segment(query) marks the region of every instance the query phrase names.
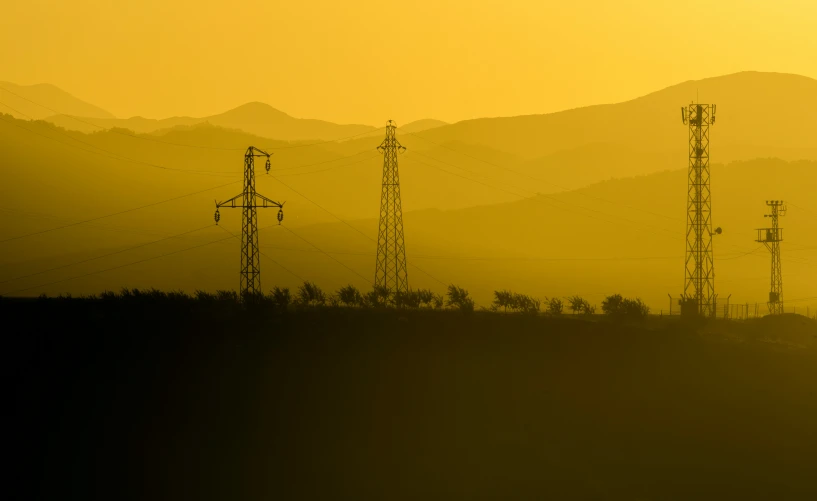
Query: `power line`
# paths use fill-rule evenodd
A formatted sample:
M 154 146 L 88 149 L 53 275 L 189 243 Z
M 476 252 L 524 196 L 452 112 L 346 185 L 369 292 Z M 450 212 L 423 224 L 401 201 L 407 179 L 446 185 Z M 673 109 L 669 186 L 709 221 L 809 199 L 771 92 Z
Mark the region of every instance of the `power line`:
M 373 130 L 363 132 L 353 135 L 345 137 L 306 144 L 291 145 L 287 146 L 279 147 L 268 147 L 268 149 L 277 150 L 297 148 L 313 146 L 337 142 L 369 134 L 373 134 L 381 130 L 385 129 L 385 127 L 381 127 Z
M 116 232 L 128 234 L 133 234 L 146 235 L 154 237 L 159 236 L 167 236 L 170 234 L 166 231 L 161 231 L 149 230 L 142 228 L 136 228 L 128 226 L 85 223 L 85 226 L 106 231 Z M 19 217 L 51 219 L 53 220 L 75 222 L 73 219 L 49 214 L 16 210 L 4 207 L 0 207 L 0 211 L 7 211 L 19 215 Z
M 297 274 L 290 270 L 268 255 L 259 249 L 259 253 L 271 261 L 278 266 L 297 278 L 303 282 L 307 281 L 305 280 Z M 232 236 L 237 239 L 237 235 L 234 234 L 221 225 L 216 225 L 225 231 Z
M 371 160 L 378 156 L 376 153 L 370 156 L 353 162 L 345 164 L 338 165 L 323 169 L 315 171 L 305 172 L 300 172 L 284 174 L 277 174 L 280 176 L 286 177 L 306 175 L 315 174 L 325 172 L 339 168 L 343 167 L 347 167 L 367 161 Z M 277 169 L 276 172 L 279 172 L 285 169 Z M 309 167 L 307 166 L 299 166 L 302 167 Z M 349 157 L 343 157 L 346 158 L 351 158 Z M 327 162 L 321 162 L 324 163 L 329 163 Z
M 610 215 L 604 212 L 562 200 L 550 195 L 540 193 L 536 193 L 537 197 L 527 197 L 521 194 L 488 184 L 478 180 L 461 175 L 421 161 L 415 158 L 414 161 L 442 171 L 455 176 L 463 178 L 482 185 L 508 193 L 526 200 L 536 200 L 543 202 L 539 197 L 544 197 L 560 203 L 599 213 L 603 215 Z M 467 154 L 434 142 L 414 133 L 407 133 L 426 140 L 436 145 L 474 159 L 482 161 L 488 164 L 528 178 L 546 183 L 568 192 L 569 190 L 544 180 L 502 166 Z M 577 194 L 608 203 L 662 217 L 676 221 L 680 221 L 679 219 L 612 201 L 590 195 L 578 190 L 571 191 Z M 674 235 L 672 231 L 619 217 L 616 218 L 648 228 L 655 229 Z M 435 161 L 478 175 L 479 174 L 464 168 L 424 154 L 419 154 Z M 615 225 L 620 223 L 599 218 L 595 218 Z M 733 244 L 727 244 L 731 247 L 738 249 L 742 252 L 745 250 Z M 516 188 L 533 193 L 530 189 Z M 558 205 L 553 207 L 566 210 Z M 593 216 L 582 214 L 587 218 Z M 412 155 L 420 153 L 414 151 Z
M 812 214 L 814 213 L 812 210 L 801 207 L 795 204 L 788 201 L 787 200 L 787 204 L 796 208 Z
M 120 265 L 91 272 L 76 276 L 50 282 L 26 288 L 19 289 L 5 293 L 3 296 L 7 296 L 18 293 L 30 290 L 57 284 L 106 272 L 127 267 L 168 256 L 195 249 L 234 238 L 232 235 L 222 239 L 209 242 L 159 255 Z
M 375 240 L 364 233 L 330 211 L 291 186 L 282 181 L 277 177 L 273 175 L 269 175 L 274 179 L 295 193 L 308 201 L 336 219 L 371 241 L 376 242 Z
M 232 182 L 213 187 L 179 196 L 124 210 L 72 223 L 57 227 L 8 238 L 0 241 L 0 243 L 3 243 L 24 238 L 31 236 L 42 234 L 82 224 L 139 210 L 150 207 L 159 205 L 191 196 L 214 190 L 226 186 L 238 183 L 241 181 L 232 181 Z
M 51 268 L 37 272 L 8 279 L 0 282 L 2 284 L 27 278 L 49 272 L 77 265 L 133 250 L 157 243 L 179 237 L 206 229 L 212 225 L 207 225 L 207 226 L 152 241 L 140 244 L 116 251 L 63 265 Z
M 340 261 L 328 253 L 324 251 L 317 246 L 296 233 L 291 229 L 289 227 L 283 226 L 283 228 L 313 247 L 325 255 L 339 264 L 359 277 L 366 283 L 371 286 L 371 282 L 356 271 Z
M 544 183 L 566 192 L 571 190 L 552 182 L 521 172 L 509 168 L 466 153 L 435 142 L 416 133 L 408 132 L 404 132 L 424 140 L 439 147 L 449 150 L 467 157 L 507 171 L 536 181 Z M 619 205 L 630 209 L 677 221 L 677 218 L 656 213 L 617 202 L 615 202 L 591 195 L 577 190 L 572 190 L 577 194 L 615 205 Z
M 541 203 L 545 203 L 544 198 L 567 205 L 572 205 L 577 208 L 601 214 L 606 216 L 609 215 L 601 211 L 561 200 L 553 196 L 539 193 L 534 197 L 527 197 L 518 193 L 499 187 L 488 184 L 481 181 L 454 173 L 433 165 L 414 158 L 413 161 L 442 171 L 455 176 L 463 178 L 490 188 L 505 192 L 521 198 L 525 200 L 537 201 Z M 663 231 L 669 234 L 675 234 L 663 228 L 658 228 L 624 218 L 618 217 L 619 220 L 647 228 L 652 233 L 658 234 L 655 230 Z M 621 225 L 626 227 L 630 226 L 618 221 L 605 219 L 587 214 L 580 213 L 581 216 L 600 220 L 607 223 Z M 550 207 L 561 210 L 568 211 L 569 209 L 561 206 L 550 204 L 546 204 Z
M 311 199 L 302 193 L 296 190 L 276 177 L 272 176 L 276 180 L 300 196 L 316 206 L 356 232 L 358 233 L 371 242 L 376 243 L 376 240 L 367 235 L 360 230 Z M 434 276 L 420 267 L 413 263 L 409 262 L 408 265 L 413 267 L 422 273 L 426 275 L 444 286 L 447 286 L 451 284 L 445 282 Z M 368 282 L 368 280 L 364 278 L 356 272 L 353 272 L 356 274 Z M 290 231 L 293 231 L 287 227 L 284 227 Z

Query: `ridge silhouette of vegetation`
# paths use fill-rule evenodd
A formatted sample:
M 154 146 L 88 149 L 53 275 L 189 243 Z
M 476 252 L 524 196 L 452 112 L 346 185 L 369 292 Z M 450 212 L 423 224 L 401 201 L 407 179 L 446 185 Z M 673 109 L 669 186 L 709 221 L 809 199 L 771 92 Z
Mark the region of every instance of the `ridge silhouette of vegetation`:
M 421 308 L 394 306 L 382 292 L 343 287 L 337 292 L 339 307 L 314 282 L 295 290 L 274 287 L 259 303 L 243 300 L 234 291 L 198 292 L 129 289 L 86 297 L 0 298 L 0 313 L 6 323 L 3 354 L 11 398 L 7 473 L 24 485 L 30 499 L 92 499 L 103 491 L 106 498 L 171 499 L 501 499 L 505 493 L 493 482 L 496 474 L 513 481 L 516 499 L 594 499 L 601 491 L 606 499 L 813 499 L 817 408 L 812 397 L 817 373 L 817 322 L 793 315 L 697 325 L 648 319 L 644 322 L 603 321 L 610 316 L 561 315 L 467 311 L 469 295 L 459 286 Z M 487 479 L 475 474 L 474 461 L 493 474 Z M 606 303 L 627 310 L 624 296 Z M 364 295 L 375 297 L 378 307 L 365 306 Z
M 164 291 L 156 289 L 123 288 L 120 292 L 105 291 L 97 295 L 73 296 L 69 294 L 50 297 L 44 294 L 38 296 L 40 301 L 67 301 L 97 303 L 101 305 L 124 304 L 147 305 L 160 308 L 203 309 L 217 311 L 264 310 L 281 313 L 289 311 L 334 308 L 369 310 L 383 309 L 440 311 L 445 310 L 473 313 L 477 306 L 466 289 L 450 284 L 444 297 L 428 289 L 420 289 L 394 293 L 381 286 L 374 286 L 369 292 L 362 292 L 353 285 L 346 285 L 329 294 L 314 282 L 306 281 L 294 293 L 288 288 L 275 286 L 267 293 L 248 294 L 243 297 L 233 290 L 219 290 L 212 292 L 197 290 L 193 295 L 180 290 Z M 481 311 L 492 313 L 557 316 L 562 316 L 566 303 L 558 297 L 540 299 L 502 289 L 494 292 L 494 302 L 487 308 L 481 307 Z M 649 315 L 650 309 L 640 298 L 631 299 L 615 294 L 607 297 L 601 304 L 604 317 L 614 321 L 632 321 L 643 320 Z M 579 296 L 567 298 L 567 305 L 574 313 L 586 318 L 595 316 L 595 307 Z M 540 310 L 544 302 L 545 310 Z

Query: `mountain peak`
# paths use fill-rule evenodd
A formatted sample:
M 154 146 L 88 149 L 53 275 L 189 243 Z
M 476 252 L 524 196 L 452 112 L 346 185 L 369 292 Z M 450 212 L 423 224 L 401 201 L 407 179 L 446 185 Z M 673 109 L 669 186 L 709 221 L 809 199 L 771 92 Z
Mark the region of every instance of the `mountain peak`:
M 0 96 L 13 116 L 24 119 L 28 118 L 37 119 L 43 119 L 55 115 L 55 110 L 62 114 L 94 118 L 103 118 L 110 119 L 115 117 L 107 111 L 75 97 L 67 92 L 49 83 L 41 83 L 30 85 L 20 85 L 9 82 L 0 82 Z

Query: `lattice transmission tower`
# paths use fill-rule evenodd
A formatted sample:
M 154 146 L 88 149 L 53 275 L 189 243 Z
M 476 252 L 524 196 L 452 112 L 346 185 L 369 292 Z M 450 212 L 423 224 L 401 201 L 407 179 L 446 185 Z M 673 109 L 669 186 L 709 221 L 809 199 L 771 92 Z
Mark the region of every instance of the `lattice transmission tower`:
M 391 298 L 396 293 L 407 293 L 409 289 L 407 275 L 407 269 L 398 166 L 398 154 L 406 150 L 399 142 L 395 136 L 396 124 L 389 119 L 386 129 L 386 137 L 377 149 L 384 155 L 377 249 L 377 256 L 374 285 L 383 287 L 391 293 Z
M 682 302 L 682 313 L 709 316 L 715 316 L 716 304 L 714 262 L 712 240 L 713 235 L 709 155 L 709 126 L 715 123 L 715 115 L 716 105 L 691 103 L 689 107 L 682 107 L 682 122 L 689 127 L 689 155 L 686 233 L 685 274 L 684 291 Z M 717 228 L 714 233 L 721 234 L 721 229 Z
M 756 241 L 764 244 L 771 251 L 771 289 L 769 293 L 769 297 L 768 306 L 770 314 L 783 314 L 783 287 L 780 244 L 783 240 L 783 229 L 779 227 L 779 217 L 786 215 L 786 205 L 780 200 L 772 200 L 766 201 L 766 205 L 770 207 L 771 213 L 763 216 L 771 218 L 772 222 L 772 227 L 758 229 L 758 237 Z
M 241 266 L 240 275 L 240 293 L 242 300 L 262 292 L 260 280 L 260 260 L 256 208 L 279 208 L 277 217 L 279 225 L 283 219 L 283 203 L 279 203 L 269 199 L 257 193 L 255 187 L 255 178 L 254 157 L 266 156 L 265 170 L 269 173 L 270 167 L 270 154 L 252 146 L 245 151 L 244 164 L 244 184 L 242 193 L 222 202 L 216 201 L 215 221 L 217 225 L 220 219 L 219 209 L 223 207 L 236 208 L 242 208 Z

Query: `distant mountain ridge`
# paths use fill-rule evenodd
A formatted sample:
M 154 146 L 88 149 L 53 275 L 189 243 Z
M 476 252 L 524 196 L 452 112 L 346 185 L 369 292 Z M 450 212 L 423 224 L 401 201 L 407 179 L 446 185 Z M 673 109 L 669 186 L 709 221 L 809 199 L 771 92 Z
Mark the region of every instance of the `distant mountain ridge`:
M 613 144 L 619 149 L 627 149 L 635 162 L 643 151 L 651 154 L 684 151 L 684 126 L 681 121 L 680 108 L 699 97 L 700 102 L 717 104 L 717 121 L 711 132 L 713 160 L 721 162 L 773 156 L 791 160 L 817 158 L 817 80 L 799 75 L 761 72 L 743 72 L 728 75 L 684 82 L 625 102 L 577 108 L 548 114 L 467 120 L 429 130 L 424 136 L 437 143 L 460 142 L 483 145 L 530 160 L 595 144 Z
M 22 119 L 30 117 L 34 119 L 44 119 L 54 115 L 53 110 L 72 115 L 87 117 L 95 119 L 114 119 L 113 115 L 105 110 L 75 97 L 59 88 L 50 84 L 18 85 L 10 82 L 0 81 L 0 101 L 6 106 L 0 105 L 0 111 Z
M 251 102 L 219 114 L 199 118 L 189 117 L 175 117 L 164 119 L 149 119 L 141 117 L 134 117 L 126 119 L 94 119 L 83 117 L 79 120 L 66 116 L 50 116 L 47 120 L 64 128 L 88 133 L 115 127 L 128 129 L 138 133 L 151 133 L 160 130 L 205 123 L 231 129 L 238 129 L 254 135 L 287 141 L 310 140 L 336 140 L 377 130 L 376 127 L 357 124 L 337 124 L 321 120 L 295 118 L 266 104 L 258 102 Z

